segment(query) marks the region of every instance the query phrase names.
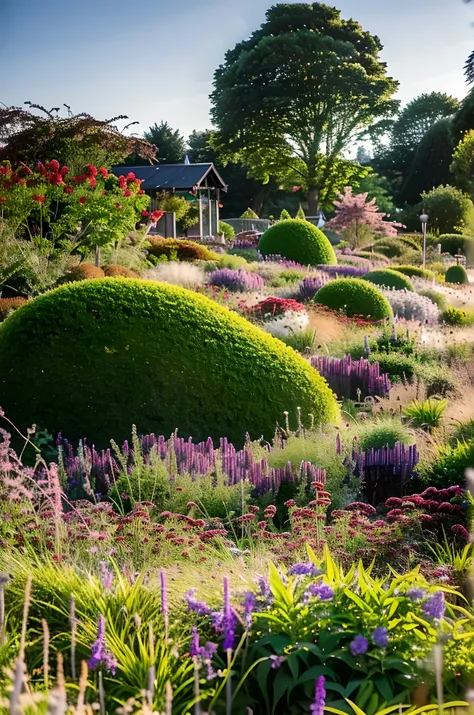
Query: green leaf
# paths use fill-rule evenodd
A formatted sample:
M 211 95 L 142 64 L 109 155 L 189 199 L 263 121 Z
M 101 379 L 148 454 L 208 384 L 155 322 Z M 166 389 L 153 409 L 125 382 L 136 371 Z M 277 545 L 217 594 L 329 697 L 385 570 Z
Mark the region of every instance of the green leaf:
M 374 610 L 366 603 L 356 594 L 348 588 L 344 589 L 344 593 L 347 597 L 358 605 L 362 611 L 366 613 L 371 612 Z
M 393 690 L 387 678 L 383 676 L 378 677 L 374 678 L 375 685 L 380 693 L 384 698 L 387 702 L 391 701 L 394 696 Z
M 308 681 L 315 680 L 322 675 L 331 678 L 335 678 L 335 672 L 330 668 L 326 666 L 322 665 L 316 665 L 308 669 L 301 674 L 298 680 L 298 684 L 302 684 Z M 329 683 L 327 683 L 325 687 L 329 687 Z
M 286 691 L 290 689 L 293 683 L 293 679 L 290 674 L 286 673 L 278 673 L 274 682 L 274 690 L 273 688 L 274 700 L 273 707 L 275 708 L 282 697 Z

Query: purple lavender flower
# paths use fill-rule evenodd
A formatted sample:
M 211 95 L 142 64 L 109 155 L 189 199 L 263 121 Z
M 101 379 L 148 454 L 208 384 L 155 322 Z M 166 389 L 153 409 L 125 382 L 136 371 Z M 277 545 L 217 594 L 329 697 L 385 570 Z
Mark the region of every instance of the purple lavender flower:
M 230 594 L 229 581 L 228 577 L 224 577 L 223 581 L 224 587 L 224 607 L 223 611 L 224 615 L 223 625 L 225 637 L 223 647 L 225 651 L 233 649 L 235 637 L 235 632 L 236 620 L 230 602 Z
M 303 603 L 307 603 L 310 598 L 317 598 L 321 601 L 330 601 L 334 597 L 334 593 L 333 589 L 326 584 L 322 583 L 312 583 L 306 590 L 303 596 Z
M 223 268 L 212 272 L 209 276 L 209 284 L 225 288 L 230 291 L 234 291 L 261 290 L 264 286 L 264 280 L 259 274 L 248 272 L 242 269 L 232 270 L 234 269 Z
M 423 589 L 415 587 L 414 587 L 410 589 L 409 589 L 407 593 L 408 597 L 414 602 L 415 602 L 422 599 L 426 594 L 426 593 Z
M 270 586 L 268 580 L 263 576 L 257 574 L 257 579 L 256 577 L 257 584 L 259 588 L 259 592 L 258 596 L 266 601 L 267 605 L 270 605 L 274 600 Z
M 442 591 L 437 591 L 423 603 L 422 609 L 425 616 L 435 619 L 440 619 L 444 617 L 445 611 L 445 606 L 444 595 Z
M 194 588 L 189 590 L 185 594 L 185 598 L 189 611 L 196 612 L 198 615 L 202 616 L 211 614 L 211 610 L 207 604 L 194 598 L 194 595 L 198 589 Z
M 312 715 L 324 715 L 325 703 L 326 696 L 325 685 L 325 676 L 321 676 L 316 680 L 315 697 L 314 702 L 310 707 L 310 711 Z
M 115 659 L 109 652 L 106 647 L 105 634 L 105 617 L 100 613 L 98 624 L 97 640 L 91 645 L 91 656 L 88 662 L 89 667 L 92 671 L 102 665 L 110 672 L 115 675 L 117 663 Z
M 295 563 L 289 570 L 289 575 L 306 575 L 317 576 L 322 572 L 312 563 Z
M 244 595 L 243 603 L 244 613 L 244 622 L 247 630 L 251 628 L 253 619 L 252 620 L 252 615 L 255 608 L 256 602 L 256 598 L 255 594 L 251 591 L 246 591 Z
M 362 655 L 366 653 L 368 649 L 368 639 L 361 635 L 357 635 L 354 639 L 350 644 L 350 649 L 353 655 L 357 656 L 358 655 Z
M 372 634 L 372 640 L 378 647 L 383 648 L 387 647 L 389 639 L 388 638 L 388 630 L 384 627 L 377 627 Z
M 217 650 L 217 644 L 208 641 L 204 646 L 199 646 L 199 634 L 197 629 L 194 625 L 192 628 L 192 639 L 190 649 L 190 655 L 198 660 L 199 667 L 205 665 L 207 669 L 207 680 L 211 680 L 216 677 L 216 673 L 212 666 L 212 660 Z

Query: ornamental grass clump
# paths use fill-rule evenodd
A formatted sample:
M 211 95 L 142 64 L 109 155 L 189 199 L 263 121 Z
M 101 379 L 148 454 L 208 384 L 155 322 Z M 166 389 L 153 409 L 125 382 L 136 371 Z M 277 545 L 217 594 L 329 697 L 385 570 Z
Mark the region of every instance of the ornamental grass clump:
M 23 297 L 13 297 L 11 298 L 0 298 L 0 320 L 4 320 L 9 314 L 18 308 L 27 303 L 27 299 Z
M 405 289 L 400 290 L 384 288 L 382 291 L 389 303 L 396 318 L 432 324 L 439 322 L 440 311 L 437 305 L 427 297 Z
M 234 292 L 255 291 L 262 290 L 264 286 L 264 281 L 262 277 L 256 273 L 251 273 L 241 269 L 235 270 L 224 268 L 212 272 L 208 277 L 208 281 L 210 285 L 221 287 Z
M 403 409 L 403 414 L 410 422 L 413 427 L 429 431 L 441 425 L 443 415 L 448 405 L 448 400 L 440 400 L 428 399 L 423 401 L 415 400 Z

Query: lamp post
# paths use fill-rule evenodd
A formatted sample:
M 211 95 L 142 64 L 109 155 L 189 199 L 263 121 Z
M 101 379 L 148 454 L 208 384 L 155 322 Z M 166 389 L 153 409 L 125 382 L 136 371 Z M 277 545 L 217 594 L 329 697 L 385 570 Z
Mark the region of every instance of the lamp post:
M 426 241 L 427 225 L 429 217 L 426 213 L 422 213 L 424 214 L 420 215 L 420 220 L 422 225 L 423 243 L 423 269 L 425 269 L 426 265 Z

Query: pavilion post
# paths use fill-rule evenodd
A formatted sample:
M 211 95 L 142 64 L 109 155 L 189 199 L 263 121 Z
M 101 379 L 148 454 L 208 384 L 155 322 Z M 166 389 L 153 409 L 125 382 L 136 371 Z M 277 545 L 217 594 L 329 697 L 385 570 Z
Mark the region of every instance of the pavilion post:
M 200 240 L 202 241 L 204 237 L 203 224 L 203 212 L 202 197 L 202 193 L 203 192 L 199 191 L 199 226 Z

